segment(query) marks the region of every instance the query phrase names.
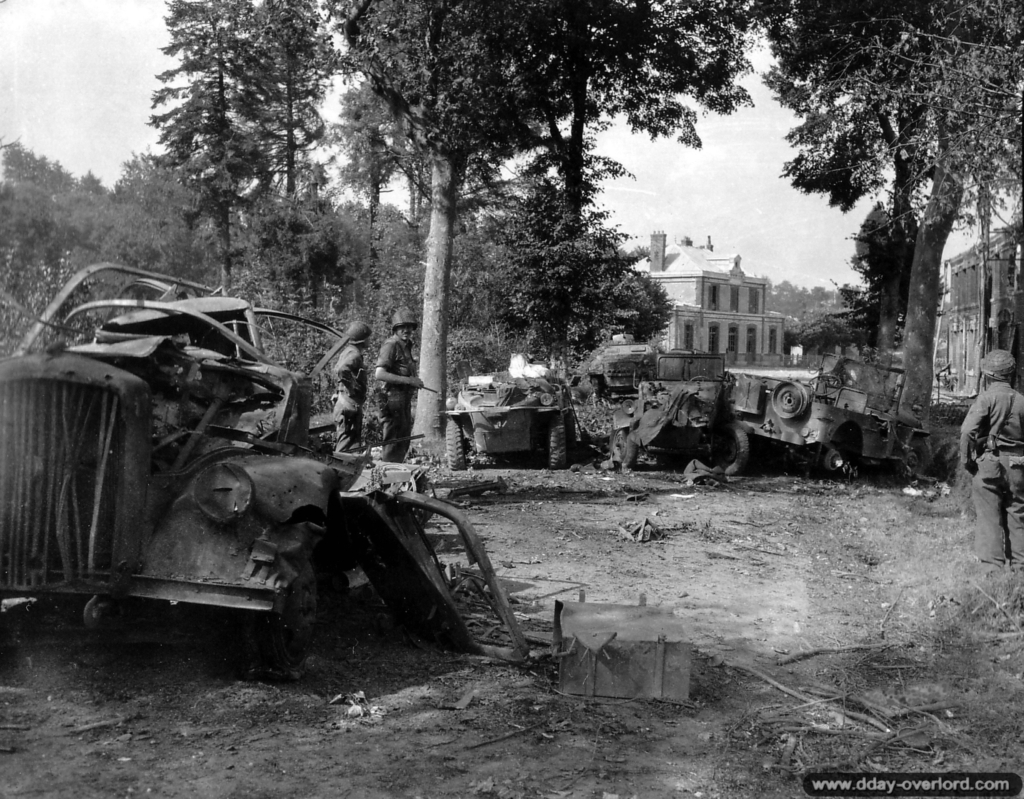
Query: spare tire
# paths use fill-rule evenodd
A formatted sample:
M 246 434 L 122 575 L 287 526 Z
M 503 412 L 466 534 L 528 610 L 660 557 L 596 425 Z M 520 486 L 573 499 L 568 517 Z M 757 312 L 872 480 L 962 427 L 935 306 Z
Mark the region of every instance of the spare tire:
M 790 381 L 785 381 L 778 384 L 772 394 L 772 406 L 776 414 L 783 419 L 793 419 L 801 416 L 808 411 L 812 402 L 812 394 L 810 388 L 802 384 Z

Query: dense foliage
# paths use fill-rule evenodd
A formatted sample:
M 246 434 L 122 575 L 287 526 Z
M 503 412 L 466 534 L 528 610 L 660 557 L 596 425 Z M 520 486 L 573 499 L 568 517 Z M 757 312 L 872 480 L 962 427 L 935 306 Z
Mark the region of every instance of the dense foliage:
M 768 79 L 779 100 L 802 119 L 788 138 L 798 151 L 784 171 L 801 190 L 827 195 L 831 203 L 847 210 L 859 199 L 888 189 L 886 238 L 897 251 L 884 276 L 876 274 L 869 289 L 878 311 L 877 343 L 884 353 L 892 350 L 901 314 L 906 313 L 904 346 L 908 376 L 908 395 L 920 400 L 931 391 L 931 361 L 942 254 L 951 230 L 977 210 L 986 224 L 993 209 L 1008 199 L 1013 217 L 1020 216 L 1021 178 L 1021 75 L 1024 68 L 1024 10 L 1014 0 L 974 0 L 964 3 L 917 0 L 896 4 L 879 0 L 762 0 L 761 7 L 777 64 Z

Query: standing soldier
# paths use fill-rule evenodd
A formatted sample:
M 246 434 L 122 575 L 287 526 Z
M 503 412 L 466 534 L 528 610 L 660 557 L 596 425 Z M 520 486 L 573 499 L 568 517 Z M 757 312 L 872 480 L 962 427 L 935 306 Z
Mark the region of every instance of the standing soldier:
M 974 548 L 977 556 L 987 571 L 995 571 L 1007 565 L 1016 570 L 1024 568 L 1024 397 L 1010 386 L 1009 381 L 1015 370 L 1015 360 L 1007 350 L 993 350 L 981 360 L 981 369 L 987 384 L 970 409 L 961 427 L 960 462 L 964 469 L 973 476 L 972 493 L 977 515 Z
M 376 365 L 375 377 L 385 384 L 386 400 L 381 412 L 382 422 L 383 460 L 396 463 L 404 461 L 410 445 L 409 438 L 412 432 L 412 396 L 414 391 L 423 387 L 425 383 L 415 374 L 417 370 L 412 353 L 412 336 L 417 324 L 409 309 L 402 308 L 395 312 L 392 321 L 392 336 L 382 345 Z
M 368 378 L 364 355 L 371 333 L 370 328 L 363 322 L 353 322 L 345 333 L 345 342 L 334 368 L 337 384 L 337 390 L 333 414 L 336 429 L 335 452 L 350 452 L 360 448 L 364 413 L 363 409 L 368 389 Z

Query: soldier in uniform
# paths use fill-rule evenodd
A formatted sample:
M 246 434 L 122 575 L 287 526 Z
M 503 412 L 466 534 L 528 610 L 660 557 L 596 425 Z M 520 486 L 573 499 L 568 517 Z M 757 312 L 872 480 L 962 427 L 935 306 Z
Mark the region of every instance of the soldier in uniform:
M 349 452 L 360 449 L 364 414 L 363 408 L 368 390 L 368 377 L 364 357 L 371 333 L 369 326 L 361 322 L 353 322 L 345 333 L 345 341 L 334 367 L 337 384 L 333 417 L 336 427 L 335 452 Z
M 1007 565 L 1015 570 L 1024 569 L 1024 397 L 1010 386 L 1009 381 L 1015 370 L 1015 360 L 1007 350 L 993 350 L 981 360 L 981 370 L 987 384 L 970 409 L 961 427 L 960 462 L 964 469 L 972 475 L 972 494 L 977 514 L 974 550 L 986 571 L 996 571 Z
M 412 432 L 412 399 L 414 391 L 423 387 L 424 383 L 416 374 L 417 369 L 412 353 L 412 335 L 418 325 L 410 310 L 402 308 L 395 312 L 392 321 L 392 335 L 381 347 L 376 366 L 375 377 L 385 384 L 386 400 L 381 410 L 383 449 L 383 460 L 389 462 L 404 462 L 411 442 L 395 439 L 408 439 Z

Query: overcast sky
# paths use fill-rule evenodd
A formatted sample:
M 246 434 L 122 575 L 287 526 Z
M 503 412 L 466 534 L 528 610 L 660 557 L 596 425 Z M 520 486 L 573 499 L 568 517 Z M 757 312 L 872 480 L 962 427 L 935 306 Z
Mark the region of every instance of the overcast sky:
M 619 125 L 598 136 L 598 152 L 618 159 L 636 178 L 608 182 L 600 200 L 633 244 L 647 244 L 652 231 L 664 231 L 672 241 L 687 236 L 703 244 L 710 235 L 716 251 L 740 254 L 745 272 L 808 287 L 858 281 L 848 262 L 853 251 L 851 239 L 870 207 L 868 200 L 846 215 L 828 207 L 823 197 L 802 195 L 780 177 L 784 162 L 793 155 L 783 138 L 796 119 L 775 104 L 755 75 L 744 82 L 756 105 L 727 117 L 707 116 L 697 123 L 704 147 L 696 151 L 667 139 L 654 142 Z M 152 93 L 160 86 L 155 76 L 174 65 L 159 51 L 168 41 L 163 21 L 165 6 L 157 0 L 7 0 L 0 4 L 0 140 L 17 140 L 34 153 L 55 160 L 77 176 L 91 171 L 109 187 L 118 178 L 122 164 L 133 155 L 156 147 L 157 132 L 148 125 Z M 960 233 L 947 245 L 947 257 L 967 247 L 971 237 Z M 759 53 L 754 66 L 765 69 L 768 57 Z

